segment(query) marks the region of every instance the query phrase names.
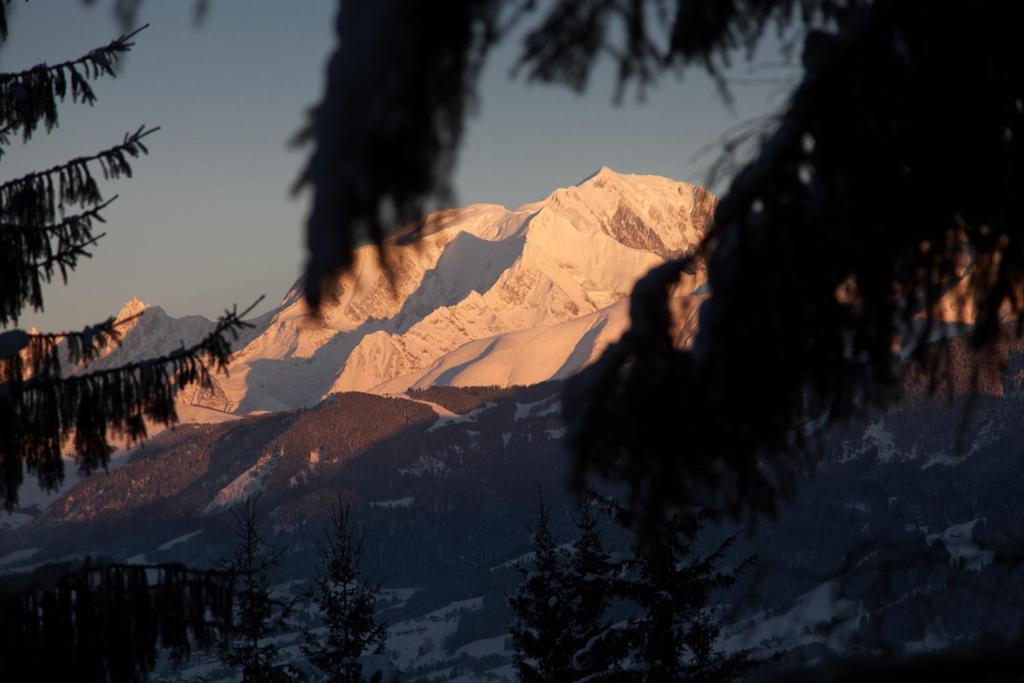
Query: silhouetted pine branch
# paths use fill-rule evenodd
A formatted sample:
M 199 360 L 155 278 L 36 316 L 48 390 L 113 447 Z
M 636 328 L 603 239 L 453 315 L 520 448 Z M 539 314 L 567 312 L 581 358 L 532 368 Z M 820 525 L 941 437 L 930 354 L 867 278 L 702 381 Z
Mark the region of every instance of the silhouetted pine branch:
M 93 221 L 105 222 L 100 212 L 115 200 L 117 196 L 84 212 L 68 216 L 56 223 L 41 225 L 20 225 L 12 223 L 0 225 L 0 292 L 20 293 L 20 296 L 0 296 L 0 324 L 17 320 L 17 316 L 26 305 L 40 311 L 43 306 L 42 285 L 52 281 L 57 273 L 66 285 L 69 271 L 77 267 L 78 257 L 87 257 L 91 254 L 84 249 L 104 235 L 93 235 Z
M 315 311 L 323 295 L 332 291 L 331 279 L 352 264 L 353 248 L 366 240 L 381 245 L 391 229 L 419 223 L 429 208 L 443 208 L 451 199 L 450 180 L 466 114 L 474 104 L 476 83 L 487 51 L 497 37 L 500 0 L 479 0 L 411 5 L 401 0 L 382 0 L 365 5 L 347 4 L 339 8 L 341 19 L 336 23 L 338 46 L 329 60 L 325 92 L 296 141 L 316 146 L 295 187 L 312 190 L 312 205 L 307 224 L 308 257 L 304 278 L 304 294 Z M 350 95 L 361 92 L 358 107 Z M 380 36 L 378 40 L 366 40 L 368 35 Z
M 91 252 L 87 251 L 87 248 L 97 243 L 107 233 L 102 233 L 79 243 L 66 244 L 59 246 L 58 250 L 41 260 L 33 264 L 36 269 L 44 272 L 51 271 L 55 267 L 59 268 L 66 279 L 67 269 L 74 268 L 79 257 L 91 257 Z
M 68 271 L 75 268 L 80 257 L 90 255 L 86 248 L 101 237 L 93 234 L 93 221 L 104 222 L 101 213 L 114 199 L 104 202 L 91 167 L 98 164 L 105 180 L 132 175 L 130 160 L 149 152 L 142 139 L 160 129 L 143 127 L 126 134 L 122 142 L 92 155 L 79 157 L 48 169 L 28 174 L 0 185 L 0 266 L 0 325 L 16 322 L 21 312 L 27 305 L 38 311 L 43 309 L 42 284 L 51 281 L 57 271 L 66 282 Z M 82 213 L 57 219 L 66 207 L 73 204 L 91 207 Z
M 88 326 L 79 331 L 69 331 L 52 333 L 28 332 L 16 329 L 0 333 L 0 383 L 37 376 L 62 376 L 62 356 L 71 369 L 80 364 L 86 365 L 111 343 L 120 343 L 118 327 L 138 318 L 142 312 L 132 316 L 120 319 L 112 317 L 100 323 Z
M 5 40 L 8 36 L 7 4 L 10 4 L 11 0 L 3 0 L 0 4 L 0 40 Z
M 22 225 L 37 225 L 55 220 L 59 209 L 71 204 L 94 205 L 102 201 L 90 164 L 99 163 L 104 179 L 116 179 L 123 176 L 131 177 L 132 169 L 128 158 L 136 158 L 150 151 L 141 140 L 159 130 L 159 126 L 147 129 L 143 124 L 134 132 L 126 133 L 122 142 L 94 154 L 75 158 L 67 162 L 8 181 L 0 185 L 0 209 L 5 222 L 12 222 Z
M 24 469 L 34 473 L 42 488 L 53 489 L 63 480 L 63 446 L 69 439 L 72 443 L 77 464 L 84 473 L 106 466 L 112 449 L 108 439 L 111 434 L 126 437 L 130 444 L 146 437 L 146 419 L 169 426 L 177 421 L 174 399 L 176 392 L 193 382 L 209 388 L 213 371 L 225 371 L 231 352 L 231 341 L 237 339 L 239 330 L 251 326 L 242 319 L 261 301 L 262 297 L 240 314 L 236 308 L 225 312 L 212 332 L 195 345 L 158 357 L 113 368 L 64 377 L 53 374 L 38 374 L 25 378 L 15 377 L 18 361 L 6 360 L 8 379 L 0 384 L 0 495 L 8 509 L 15 507 Z M 70 344 L 79 359 L 87 357 L 97 344 L 110 338 L 113 324 L 108 321 L 71 337 Z M 20 353 L 29 343 L 24 333 L 7 339 L 15 353 Z M 40 366 L 59 370 L 59 362 L 52 358 Z M 44 347 L 53 340 L 44 336 L 36 339 Z
M 88 82 L 105 75 L 115 77 L 114 66 L 122 54 L 128 52 L 135 44 L 131 39 L 146 28 L 148 24 L 78 58 L 50 65 L 44 63 L 19 72 L 0 74 L 0 126 L 6 135 L 20 130 L 23 140 L 29 140 L 41 121 L 48 132 L 58 125 L 57 103 L 70 97 L 72 101 L 92 105 L 97 98 Z M 0 37 L 6 37 L 6 23 L 4 15 L 0 9 Z

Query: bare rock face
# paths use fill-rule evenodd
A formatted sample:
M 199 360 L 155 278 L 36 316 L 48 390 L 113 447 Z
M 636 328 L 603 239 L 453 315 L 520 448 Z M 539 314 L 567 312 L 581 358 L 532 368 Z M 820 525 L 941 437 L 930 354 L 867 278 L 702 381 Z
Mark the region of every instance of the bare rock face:
M 671 256 L 668 250 L 655 230 L 650 227 L 626 204 L 620 204 L 608 225 L 609 234 L 618 241 L 626 246 L 655 253 L 666 258 Z

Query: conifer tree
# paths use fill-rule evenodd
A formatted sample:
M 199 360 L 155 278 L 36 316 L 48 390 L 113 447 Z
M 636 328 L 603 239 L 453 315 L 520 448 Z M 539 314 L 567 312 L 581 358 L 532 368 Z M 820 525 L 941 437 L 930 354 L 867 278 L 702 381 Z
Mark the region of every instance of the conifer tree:
M 519 679 L 527 683 L 535 683 L 572 680 L 573 643 L 571 637 L 573 622 L 566 589 L 567 585 L 566 558 L 556 545 L 550 531 L 548 511 L 541 498 L 538 505 L 537 524 L 533 539 L 534 555 L 530 568 L 520 567 L 523 581 L 514 595 L 508 599 L 514 617 L 511 627 L 514 663 Z
M 237 309 L 227 311 L 210 334 L 194 345 L 158 357 L 93 372 L 87 366 L 119 333 L 113 317 L 78 331 L 36 334 L 16 327 L 25 309 L 44 310 L 43 286 L 59 277 L 66 285 L 70 274 L 103 236 L 94 224 L 104 222 L 103 212 L 116 198 L 105 199 L 98 181 L 132 176 L 132 161 L 147 153 L 146 139 L 159 129 L 141 126 L 112 146 L 46 169 L 29 172 L 0 183 L 0 497 L 8 510 L 16 506 L 25 471 L 35 475 L 44 490 L 53 490 L 63 481 L 63 452 L 70 442 L 78 468 L 87 473 L 105 466 L 112 451 L 109 436 L 120 435 L 135 443 L 146 436 L 146 420 L 167 425 L 177 421 L 174 398 L 177 391 L 194 382 L 209 387 L 211 371 L 224 369 L 239 330 L 247 326 Z M 59 125 L 58 104 L 64 102 L 92 104 L 97 100 L 90 82 L 114 74 L 118 59 L 132 48 L 138 29 L 78 58 L 0 75 L 0 156 L 16 135 L 27 143 L 41 126 L 47 133 Z M 7 38 L 6 2 L 0 2 L 0 39 Z
M 600 537 L 597 517 L 594 513 L 592 503 L 588 502 L 581 506 L 579 513 L 575 520 L 577 535 L 572 545 L 569 576 L 571 584 L 573 600 L 578 603 L 579 619 L 580 624 L 593 623 L 603 612 L 607 604 L 607 595 L 602 583 L 610 569 L 610 558 Z
M 565 591 L 570 625 L 568 636 L 571 641 L 570 649 L 573 653 L 573 667 L 576 678 L 597 672 L 597 668 L 589 664 L 586 655 L 590 642 L 603 631 L 605 614 L 610 602 L 609 586 L 613 576 L 614 567 L 600 537 L 599 522 L 594 510 L 595 499 L 588 493 L 575 520 L 577 535 L 573 542 L 566 579 Z
M 644 541 L 635 540 L 629 555 L 613 561 L 602 542 L 592 504 L 599 502 L 604 511 L 625 527 L 626 513 L 616 502 L 594 496 L 576 518 L 577 536 L 573 543 L 571 558 L 559 552 L 548 529 L 548 515 L 542 506 L 538 519 L 533 570 L 524 572 L 524 581 L 509 602 L 515 616 L 511 628 L 515 667 L 522 681 L 602 681 L 608 683 L 683 681 L 730 682 L 751 668 L 745 653 L 726 655 L 714 649 L 720 627 L 707 608 L 712 592 L 730 586 L 751 559 L 728 573 L 717 568 L 732 541 L 727 541 L 706 557 L 694 554 L 692 547 L 701 523 L 691 515 L 672 515 L 657 535 Z M 614 621 L 609 613 L 614 602 L 625 616 Z
M 302 651 L 323 676 L 323 680 L 333 683 L 364 683 L 362 656 L 367 652 L 380 653 L 386 634 L 386 626 L 375 619 L 377 585 L 373 585 L 359 574 L 359 565 L 362 554 L 363 534 L 357 533 L 351 526 L 350 508 L 339 501 L 331 512 L 331 525 L 317 551 L 322 567 L 310 596 L 322 612 L 325 631 L 322 636 L 306 631 Z M 378 671 L 373 674 L 372 681 L 379 682 L 384 675 Z
M 218 656 L 223 664 L 240 672 L 243 683 L 280 683 L 302 680 L 302 674 L 292 666 L 281 664 L 281 652 L 273 637 L 282 633 L 293 604 L 272 598 L 270 587 L 270 572 L 277 563 L 279 556 L 259 534 L 255 523 L 256 501 L 247 499 L 241 512 L 235 512 L 237 543 L 233 558 L 226 568 L 238 578 L 236 601 L 237 620 L 230 635 L 219 643 Z
M 723 571 L 717 568 L 731 544 L 731 538 L 707 556 L 696 555 L 692 546 L 701 527 L 700 517 L 676 512 L 652 534 L 634 540 L 630 556 L 612 565 L 608 583 L 610 598 L 631 605 L 634 614 L 623 622 L 606 627 L 588 643 L 583 659 L 599 672 L 590 680 L 623 682 L 628 681 L 731 681 L 750 670 L 751 665 L 745 653 L 725 654 L 714 649 L 720 626 L 709 610 L 708 601 L 714 592 L 732 585 L 738 573 L 744 570 L 754 558 L 748 559 L 731 571 Z M 616 521 L 625 525 L 628 515 L 615 501 L 605 500 L 606 507 Z

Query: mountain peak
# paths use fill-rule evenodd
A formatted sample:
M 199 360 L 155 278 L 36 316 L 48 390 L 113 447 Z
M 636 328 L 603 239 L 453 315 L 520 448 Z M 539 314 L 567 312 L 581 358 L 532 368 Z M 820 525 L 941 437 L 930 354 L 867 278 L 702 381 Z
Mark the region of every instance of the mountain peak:
M 539 201 L 511 210 L 495 205 L 476 204 L 433 214 L 434 228 L 407 240 L 404 236 L 389 242 L 394 278 L 391 285 L 373 246 L 358 248 L 353 268 L 337 280 L 336 297 L 315 320 L 304 305 L 299 282 L 276 310 L 267 315 L 233 357 L 230 376 L 217 377 L 215 399 L 196 399 L 200 405 L 236 413 L 307 407 L 340 390 L 399 394 L 414 385 L 510 385 L 564 377 L 591 361 L 628 326 L 628 296 L 636 281 L 651 269 L 699 244 L 715 200 L 704 188 L 660 176 L 624 173 L 602 166 L 578 185 L 558 188 Z M 684 296 L 703 282 L 699 273 L 684 283 Z
M 132 297 L 125 302 L 115 318 L 118 322 L 137 315 L 149 308 L 150 306 L 136 297 Z
M 586 177 L 577 184 L 577 186 L 585 184 L 590 181 L 600 178 L 619 177 L 621 174 L 608 167 L 603 165 L 597 170 Z

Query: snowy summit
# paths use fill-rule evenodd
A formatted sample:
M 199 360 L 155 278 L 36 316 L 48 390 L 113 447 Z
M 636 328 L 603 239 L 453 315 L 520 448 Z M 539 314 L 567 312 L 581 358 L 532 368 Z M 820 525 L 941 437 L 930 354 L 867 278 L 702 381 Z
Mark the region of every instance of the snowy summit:
M 699 186 L 658 176 L 621 174 L 604 167 L 575 186 L 557 189 L 541 201 L 511 209 L 482 203 L 431 215 L 433 229 L 413 240 L 395 236 L 388 244 L 395 267 L 397 296 L 392 295 L 374 247 L 359 249 L 352 272 L 338 280 L 334 302 L 326 304 L 321 320 L 311 316 L 296 285 L 275 309 L 255 321 L 257 328 L 240 341 L 226 376 L 217 376 L 214 390 L 182 397 L 189 403 L 228 412 L 274 411 L 311 405 L 340 390 L 392 394 L 434 385 L 525 385 L 569 376 L 596 358 L 628 326 L 628 295 L 635 281 L 653 267 L 693 247 L 701 237 L 713 211 L 716 198 Z M 147 310 L 143 320 L 156 310 L 168 333 L 183 337 L 183 324 L 133 298 L 121 312 Z M 681 282 L 678 297 L 693 295 L 704 277 L 700 273 Z M 209 329 L 192 319 L 184 337 Z

